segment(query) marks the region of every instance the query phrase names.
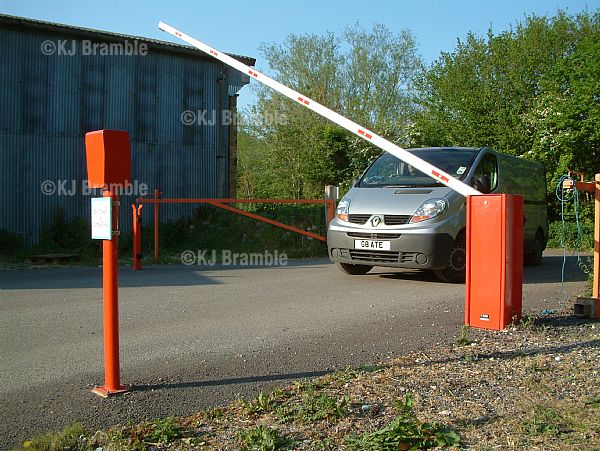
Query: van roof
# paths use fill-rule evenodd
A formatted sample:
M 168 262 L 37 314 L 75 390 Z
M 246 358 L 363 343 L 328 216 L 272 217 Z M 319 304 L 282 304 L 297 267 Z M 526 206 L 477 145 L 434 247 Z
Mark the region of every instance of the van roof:
M 443 146 L 438 147 L 419 147 L 407 149 L 405 150 L 410 151 L 416 150 L 423 151 L 427 151 L 452 150 L 463 151 L 465 150 L 478 151 L 484 148 L 482 147 L 467 147 L 447 146 Z

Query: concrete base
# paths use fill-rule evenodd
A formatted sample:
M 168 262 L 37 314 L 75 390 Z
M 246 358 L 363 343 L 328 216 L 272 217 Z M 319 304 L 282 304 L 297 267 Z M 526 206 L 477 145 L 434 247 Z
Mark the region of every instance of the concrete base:
M 586 298 L 578 297 L 574 304 L 574 315 L 581 317 L 588 317 L 594 319 L 600 319 L 600 299 L 596 298 Z
M 120 388 L 115 390 L 111 390 L 104 386 L 97 386 L 92 389 L 93 393 L 99 396 L 106 398 L 117 395 L 125 393 L 131 390 L 131 386 L 120 386 Z

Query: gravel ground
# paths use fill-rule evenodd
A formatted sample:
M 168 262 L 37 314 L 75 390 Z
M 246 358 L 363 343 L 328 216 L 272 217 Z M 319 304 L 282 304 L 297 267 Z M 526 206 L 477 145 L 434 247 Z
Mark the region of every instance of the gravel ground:
M 563 311 L 525 317 L 521 323 L 502 332 L 464 329 L 458 332 L 455 343 L 420 352 L 414 352 L 372 368 L 340 371 L 292 385 L 257 398 L 253 402 L 237 401 L 227 407 L 203 411 L 193 416 L 175 420 L 171 423 L 146 423 L 97 432 L 79 432 L 78 447 L 100 446 L 104 449 L 130 449 L 138 447 L 161 449 L 235 449 L 258 442 L 257 436 L 240 431 L 262 432 L 286 449 L 335 449 L 352 447 L 348 438 L 383 429 L 399 415 L 398 401 L 413 396 L 415 419 L 444 427 L 460 436 L 461 447 L 472 449 L 600 449 L 600 321 L 573 317 L 570 306 Z M 333 400 L 333 404 L 311 402 L 319 397 Z M 389 449 L 379 446 L 371 449 Z

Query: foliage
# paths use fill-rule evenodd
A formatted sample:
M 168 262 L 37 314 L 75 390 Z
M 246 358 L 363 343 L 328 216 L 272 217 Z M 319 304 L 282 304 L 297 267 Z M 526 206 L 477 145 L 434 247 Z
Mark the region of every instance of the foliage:
M 39 436 L 23 443 L 23 449 L 26 450 L 44 451 L 65 450 L 71 450 L 86 449 L 85 442 L 88 436 L 88 433 L 82 425 L 78 423 L 74 423 L 73 425 L 66 427 L 61 431 L 57 433 L 51 433 Z
M 356 25 L 348 27 L 344 34 L 290 35 L 282 44 L 264 44 L 261 50 L 274 78 L 403 146 L 433 146 L 437 145 L 488 146 L 500 151 L 542 162 L 547 170 L 548 192 L 552 193 L 559 177 L 569 169 L 586 172 L 590 176 L 600 171 L 600 97 L 598 90 L 600 69 L 600 11 L 583 12 L 575 16 L 559 11 L 553 16 L 527 16 L 505 32 L 495 33 L 491 27 L 485 37 L 470 33 L 449 52 L 444 52 L 428 67 L 423 66 L 413 36 L 406 30 L 395 33 L 378 24 L 367 32 Z M 351 178 L 360 174 L 380 151 L 362 140 L 265 87 L 257 86 L 259 101 L 246 115 L 248 120 L 240 132 L 239 149 L 239 190 L 246 197 L 278 196 L 298 198 L 321 197 L 325 183 L 347 187 Z M 549 196 L 550 219 L 557 219 L 559 206 L 553 196 Z M 591 218 L 589 207 L 581 217 Z M 264 117 L 284 120 L 264 122 Z
M 459 445 L 461 439 L 455 432 L 447 430 L 439 425 L 427 423 L 421 423 L 414 414 L 412 394 L 408 394 L 404 401 L 400 400 L 397 403 L 398 416 L 389 424 L 383 428 L 373 432 L 366 433 L 358 437 L 347 436 L 346 440 L 351 449 L 372 450 L 423 449 Z
M 59 208 L 54 215 L 50 224 L 43 225 L 41 230 L 39 248 L 53 252 L 74 252 L 89 255 L 99 255 L 100 247 L 99 241 L 90 239 L 90 227 L 87 221 L 77 216 L 70 220 L 66 218 L 65 209 Z
M 286 254 L 288 258 L 300 258 L 326 256 L 326 248 L 323 242 L 252 219 L 212 207 L 199 207 L 192 218 L 187 218 L 171 223 L 161 224 L 159 230 L 160 255 L 176 255 L 179 262 L 179 254 L 185 250 L 208 250 L 207 258 L 213 249 L 220 255 L 220 250 L 225 249 L 235 252 L 249 252 L 278 251 Z M 266 205 L 245 206 L 244 208 L 254 213 L 321 235 L 326 234 L 324 205 Z M 145 255 L 151 255 L 153 246 L 153 226 L 144 226 L 143 231 L 142 243 Z
M 309 97 L 395 141 L 404 142 L 407 135 L 408 119 L 412 106 L 411 90 L 412 80 L 421 65 L 412 35 L 407 31 L 393 33 L 381 25 L 375 25 L 372 30 L 366 31 L 356 24 L 340 35 L 330 33 L 320 36 L 312 34 L 300 35 L 290 34 L 282 44 L 263 44 L 261 50 L 275 78 Z M 305 108 L 262 86 L 258 86 L 258 103 L 246 115 L 245 126 L 240 130 L 239 151 L 239 191 L 249 197 L 287 197 L 296 198 L 321 197 L 324 185 L 345 183 L 360 172 L 381 151 Z
M 563 431 L 571 426 L 567 424 L 567 420 L 556 410 L 546 406 L 540 405 L 535 405 L 531 415 L 523 423 L 523 432 L 529 435 L 537 436 L 545 434 L 550 435 L 558 435 Z
M 337 399 L 325 393 L 319 393 L 317 385 L 311 384 L 304 384 L 299 387 L 301 394 L 300 402 L 291 401 L 278 405 L 275 411 L 280 421 L 284 423 L 295 421 L 306 423 L 325 420 L 330 421 L 339 419 L 347 415 L 348 411 L 348 398 Z
M 462 325 L 459 331 L 459 333 L 455 341 L 457 346 L 467 346 L 475 342 L 470 338 L 470 327 L 467 325 Z
M 269 412 L 273 410 L 277 404 L 278 393 L 271 393 L 267 394 L 261 391 L 253 401 L 249 402 L 244 402 L 243 405 L 246 411 L 250 414 L 259 414 Z
M 549 230 L 547 247 L 552 248 L 561 248 L 564 246 L 568 249 L 587 251 L 593 250 L 594 240 L 594 224 L 587 222 L 580 223 L 580 230 L 578 230 L 577 224 L 573 222 L 565 222 L 564 224 L 560 221 L 549 223 Z
M 600 171 L 600 98 L 597 87 L 600 76 L 600 61 L 597 57 L 600 50 L 600 13 L 583 13 L 574 17 L 559 11 L 555 17 L 528 17 L 509 30 L 497 35 L 490 29 L 486 38 L 470 33 L 464 41 L 459 40 L 454 51 L 443 54 L 418 78 L 416 95 L 419 109 L 415 116 L 415 131 L 413 138 L 417 145 L 440 145 L 489 146 L 498 150 L 542 162 L 548 171 L 548 192 L 553 192 L 558 178 L 569 169 L 583 171 L 590 175 Z
M 163 419 L 156 419 L 151 423 L 152 429 L 145 437 L 144 440 L 146 443 L 155 444 L 155 443 L 162 444 L 167 444 L 171 442 L 182 435 L 182 429 L 175 418 L 170 417 Z
M 13 255 L 23 247 L 23 239 L 21 235 L 15 234 L 10 232 L 5 229 L 0 229 L 0 255 L 7 256 Z
M 275 429 L 262 425 L 260 425 L 248 430 L 240 431 L 238 434 L 239 440 L 243 443 L 241 450 L 272 451 L 287 447 L 292 443 L 291 439 L 283 436 Z

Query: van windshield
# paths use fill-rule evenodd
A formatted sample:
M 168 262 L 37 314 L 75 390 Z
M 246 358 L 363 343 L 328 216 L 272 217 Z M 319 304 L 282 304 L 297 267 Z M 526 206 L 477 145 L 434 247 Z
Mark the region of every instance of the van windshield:
M 385 152 L 369 167 L 357 185 L 364 188 L 373 187 L 415 187 L 438 186 L 442 184 L 389 153 Z M 415 149 L 410 152 L 460 180 L 464 178 L 477 154 L 480 149 Z

